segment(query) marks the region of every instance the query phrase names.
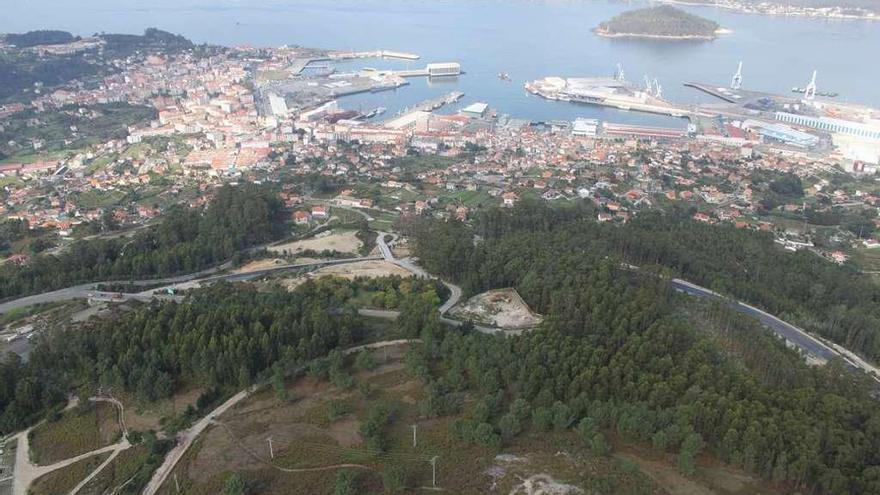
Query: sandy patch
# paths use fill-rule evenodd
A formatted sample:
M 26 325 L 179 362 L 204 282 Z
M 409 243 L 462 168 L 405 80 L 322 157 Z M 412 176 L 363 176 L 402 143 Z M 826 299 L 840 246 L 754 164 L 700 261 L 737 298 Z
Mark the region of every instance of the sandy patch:
M 350 280 L 357 277 L 372 277 L 370 278 L 389 276 L 395 275 L 403 277 L 407 277 L 413 275 L 409 271 L 395 264 L 382 260 L 365 261 L 324 267 L 309 274 L 314 277 L 333 275 L 348 279 Z
M 286 260 L 275 258 L 271 259 L 263 259 L 252 261 L 234 270 L 233 273 L 248 273 L 277 266 L 286 264 Z
M 539 324 L 542 320 L 541 316 L 534 313 L 522 299 L 514 288 L 492 290 L 476 295 L 452 310 L 452 315 L 460 319 L 470 320 L 508 330 L 530 328 Z
M 141 403 L 130 397 L 118 397 L 125 406 L 125 422 L 128 429 L 133 430 L 146 431 L 152 429 L 161 430 L 160 419 L 164 417 L 171 417 L 185 410 L 188 405 L 195 405 L 199 396 L 204 392 L 204 388 L 196 388 L 177 393 L 172 398 L 162 400 L 147 404 Z
M 276 253 L 285 253 L 294 254 L 306 250 L 313 250 L 319 252 L 326 250 L 331 250 L 346 253 L 352 253 L 356 254 L 362 245 L 362 243 L 356 236 L 356 231 L 338 232 L 326 231 L 308 239 L 268 247 L 268 251 Z
M 583 490 L 575 486 L 559 482 L 555 480 L 550 476 L 545 474 L 537 474 L 524 479 L 522 483 L 511 490 L 509 495 L 571 495 L 584 493 Z
M 412 276 L 412 273 L 407 270 L 392 263 L 381 260 L 370 260 L 336 265 L 327 266 L 300 276 L 290 277 L 278 280 L 287 290 L 291 291 L 309 280 L 327 276 L 335 276 L 351 280 L 357 277 L 362 277 L 375 278 L 394 275 L 404 277 Z M 297 263 L 304 262 L 302 259 L 297 259 Z

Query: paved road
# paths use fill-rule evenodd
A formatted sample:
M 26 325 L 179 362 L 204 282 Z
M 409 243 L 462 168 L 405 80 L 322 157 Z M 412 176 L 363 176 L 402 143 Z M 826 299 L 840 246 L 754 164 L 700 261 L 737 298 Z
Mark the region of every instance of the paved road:
M 384 260 L 395 264 L 409 271 L 419 277 L 430 278 L 434 278 L 408 258 L 402 259 L 394 257 L 393 253 L 385 239 L 385 235 L 394 238 L 393 235 L 379 231 L 377 239 L 377 243 Z M 461 300 L 462 292 L 460 287 L 444 280 L 440 279 L 443 284 L 450 290 L 450 296 L 439 309 L 441 315 L 444 315 Z
M 166 294 L 161 294 L 165 289 L 172 288 L 178 289 L 196 281 L 199 285 L 212 283 L 222 280 L 233 282 L 249 280 L 270 274 L 322 266 L 327 266 L 372 260 L 380 260 L 382 257 L 374 256 L 283 265 L 249 272 L 211 275 L 222 268 L 218 267 L 191 274 L 162 279 L 104 282 L 85 284 L 17 299 L 0 304 L 0 314 L 15 309 L 43 303 L 77 299 L 90 299 L 107 302 L 120 302 L 130 300 L 140 300 L 144 301 L 156 298 L 176 299 Z M 95 290 L 95 286 L 102 284 L 128 284 L 138 286 L 150 286 L 164 284 L 160 287 L 137 293 L 126 293 L 104 292 Z
M 852 368 L 867 371 L 877 382 L 880 374 L 876 368 L 842 347 L 832 344 L 827 344 L 814 337 L 804 330 L 759 309 L 740 301 L 734 301 L 714 291 L 680 279 L 674 279 L 670 282 L 673 288 L 698 297 L 709 298 L 727 303 L 729 307 L 736 311 L 756 319 L 776 333 L 806 353 L 826 361 L 835 358 L 840 358 Z
M 392 234 L 378 232 L 377 242 L 384 260 L 395 264 L 409 271 L 419 277 L 434 278 L 410 259 L 395 258 L 389 245 L 385 239 L 386 235 L 393 239 L 396 237 Z M 445 324 L 457 327 L 463 325 L 462 321 L 447 317 L 446 313 L 458 303 L 462 296 L 462 288 L 445 280 L 439 279 L 450 290 L 450 297 L 439 307 L 440 319 Z M 399 315 L 398 311 L 368 309 L 359 309 L 359 315 L 391 319 L 396 319 Z M 524 330 L 504 330 L 499 328 L 474 325 L 474 329 L 482 333 L 489 334 L 501 333 L 507 335 L 520 335 Z

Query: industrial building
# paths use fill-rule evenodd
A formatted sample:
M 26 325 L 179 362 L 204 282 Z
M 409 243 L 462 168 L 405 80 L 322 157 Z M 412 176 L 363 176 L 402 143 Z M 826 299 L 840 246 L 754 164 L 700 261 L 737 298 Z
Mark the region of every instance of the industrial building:
M 872 126 L 856 122 L 826 117 L 814 117 L 795 114 L 784 112 L 776 112 L 775 115 L 776 120 L 793 124 L 825 131 L 832 133 L 841 134 L 862 138 L 875 139 L 880 139 L 880 127 L 876 126 Z
M 786 125 L 765 122 L 753 120 L 748 120 L 743 123 L 743 127 L 754 129 L 764 138 L 803 148 L 811 148 L 817 145 L 819 141 L 818 137 L 808 133 L 800 131 Z
M 484 103 L 474 103 L 466 107 L 461 110 L 462 114 L 474 117 L 484 117 L 488 109 L 488 104 Z
M 573 122 L 572 133 L 575 136 L 596 137 L 599 124 L 598 119 L 592 119 L 578 118 Z
M 429 77 L 456 76 L 461 74 L 461 68 L 460 63 L 452 62 L 450 63 L 430 63 L 426 65 L 427 72 Z
M 642 126 L 634 125 L 618 124 L 603 122 L 603 135 L 610 137 L 626 137 L 641 138 L 664 139 L 677 139 L 685 137 L 687 134 L 685 130 L 672 128 Z

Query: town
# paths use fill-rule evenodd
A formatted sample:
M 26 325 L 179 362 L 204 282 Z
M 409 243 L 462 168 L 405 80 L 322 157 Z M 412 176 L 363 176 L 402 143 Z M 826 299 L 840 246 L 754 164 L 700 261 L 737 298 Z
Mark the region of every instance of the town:
M 608 64 L 614 75 L 568 73 L 581 67 L 547 59 L 552 76 L 518 67 L 519 51 L 488 69 L 453 44 L 394 46 L 394 37 L 324 47 L 202 44 L 150 27 L 141 35 L 40 30 L 0 36 L 0 353 L 0 495 L 179 494 L 293 494 L 422 493 L 747 495 L 879 493 L 877 392 L 880 381 L 880 111 L 831 91 L 857 92 L 857 84 L 827 89 L 816 71 L 784 95 L 761 88 L 747 58 L 719 82 L 692 73 L 671 91 L 646 74 L 643 84 L 626 77 L 622 62 Z M 493 3 L 414 3 L 404 8 L 340 2 L 324 13 L 276 10 L 288 40 L 290 25 L 347 32 L 336 22 L 377 12 L 384 26 L 401 9 L 426 33 L 442 9 L 499 9 Z M 587 40 L 625 57 L 634 43 L 666 63 L 668 49 L 684 64 L 717 41 L 604 36 Z M 240 39 L 262 40 L 244 7 L 220 11 Z M 585 6 L 510 2 L 502 10 L 523 9 L 528 24 L 540 13 Z M 195 17 L 206 24 L 217 13 L 207 8 Z M 727 58 L 705 73 L 727 73 Z
M 287 204 L 298 223 L 306 224 L 328 204 L 366 209 L 376 224 L 388 229 L 399 216 L 425 215 L 466 219 L 482 206 L 511 205 L 526 197 L 552 202 L 586 199 L 601 207 L 598 221 L 624 222 L 642 210 L 677 205 L 692 209 L 695 220 L 774 232 L 786 249 L 807 249 L 838 264 L 851 258 L 872 259 L 869 249 L 878 248 L 880 192 L 875 178 L 876 162 L 846 158 L 834 147 L 808 148 L 790 136 L 807 135 L 815 145 L 820 138 L 779 124 L 758 123 L 721 117 L 699 119 L 699 132 L 590 120 L 534 122 L 495 113 L 490 102 L 476 102 L 453 114 L 432 111 L 465 95 L 453 94 L 400 115 L 367 117 L 345 109 L 345 98 L 329 91 L 304 95 L 308 80 L 332 81 L 333 89 L 352 78 L 383 86 L 399 75 L 303 73 L 314 61 L 385 55 L 380 52 L 341 53 L 299 48 L 236 48 L 200 57 L 188 51 L 116 61 L 124 68 L 88 87 L 75 83 L 36 95 L 29 103 L 6 104 L 0 112 L 5 126 L 22 119 L 27 128 L 44 127 L 50 114 L 72 115 L 85 122 L 102 119 L 115 104 L 147 109 L 152 115 L 130 124 L 124 136 L 99 142 L 78 139 L 83 131 L 70 124 L 52 144 L 40 135 L 3 144 L 8 157 L 0 163 L 0 179 L 4 192 L 0 212 L 4 218 L 26 221 L 29 227 L 56 233 L 42 248 L 60 245 L 106 220 L 119 229 L 143 226 L 175 205 L 202 206 L 218 184 L 242 181 L 281 183 Z M 99 48 L 102 40 L 86 40 L 40 47 L 41 52 L 74 52 Z M 459 74 L 462 70 L 454 64 L 428 64 L 428 70 Z M 26 263 L 30 252 L 11 253 L 6 262 Z

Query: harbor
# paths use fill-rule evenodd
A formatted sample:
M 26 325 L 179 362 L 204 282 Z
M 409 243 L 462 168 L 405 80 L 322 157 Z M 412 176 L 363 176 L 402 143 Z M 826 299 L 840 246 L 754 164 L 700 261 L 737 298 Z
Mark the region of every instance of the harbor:
M 574 78 L 548 77 L 526 83 L 524 87 L 530 93 L 546 99 L 614 108 L 626 111 L 630 110 L 682 118 L 690 115 L 691 109 L 674 105 L 663 99 L 661 86 L 657 82 L 648 80 L 644 88 L 631 84 L 623 78 L 622 71 L 614 77 L 588 77 Z

